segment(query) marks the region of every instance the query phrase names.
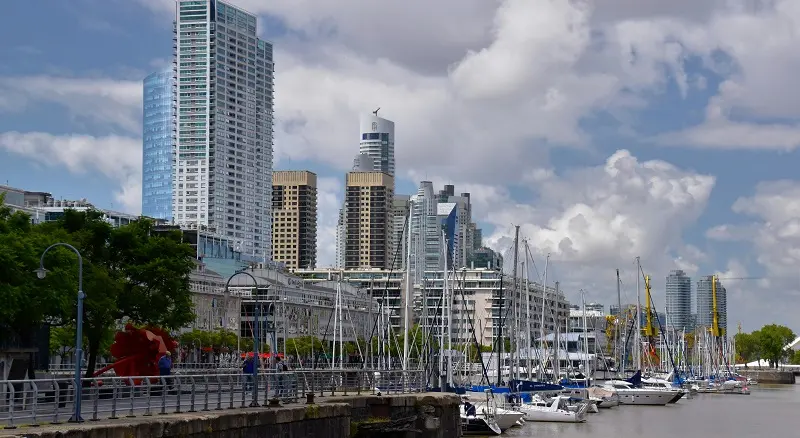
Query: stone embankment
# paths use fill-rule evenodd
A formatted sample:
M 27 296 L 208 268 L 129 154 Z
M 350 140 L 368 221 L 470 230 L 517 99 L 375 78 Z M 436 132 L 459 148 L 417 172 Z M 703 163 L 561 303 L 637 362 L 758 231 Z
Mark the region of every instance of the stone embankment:
M 432 393 L 383 396 L 334 396 L 318 398 L 316 404 L 298 404 L 276 407 L 267 407 L 146 416 L 71 424 L 63 424 L 0 430 L 0 437 L 65 438 L 226 438 L 232 437 L 251 438 L 271 437 L 302 438 L 322 437 L 329 438 L 412 438 L 459 438 L 461 434 L 458 397 L 452 395 Z
M 740 368 L 737 371 L 741 374 L 756 381 L 760 384 L 795 384 L 796 381 L 794 371 L 772 370 L 751 370 Z

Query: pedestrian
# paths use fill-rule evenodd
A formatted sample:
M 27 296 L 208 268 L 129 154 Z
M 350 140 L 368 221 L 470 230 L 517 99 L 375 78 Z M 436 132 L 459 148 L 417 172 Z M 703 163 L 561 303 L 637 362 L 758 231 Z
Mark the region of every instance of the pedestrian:
M 167 351 L 158 361 L 159 374 L 165 387 L 171 389 L 172 387 L 170 378 L 172 366 L 171 352 Z
M 255 370 L 255 360 L 252 353 L 249 353 L 246 358 L 243 365 L 243 372 L 245 380 L 245 390 L 249 390 L 252 386 L 253 382 L 253 374 Z
M 279 356 L 276 356 L 275 362 L 276 382 L 276 397 L 281 398 L 286 396 L 286 391 L 285 384 L 286 380 L 284 374 L 289 369 Z

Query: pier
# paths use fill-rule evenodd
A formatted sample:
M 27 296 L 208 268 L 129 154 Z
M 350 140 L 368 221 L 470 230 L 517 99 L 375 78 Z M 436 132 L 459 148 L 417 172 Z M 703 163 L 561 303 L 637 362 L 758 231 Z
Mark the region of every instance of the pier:
M 143 419 L 164 418 L 169 415 L 187 415 L 180 418 L 215 418 L 237 412 L 258 418 L 257 423 L 268 425 L 271 417 L 261 417 L 259 408 L 273 411 L 280 407 L 314 406 L 328 403 L 329 399 L 355 408 L 358 414 L 357 420 L 364 418 L 392 418 L 412 401 L 417 405 L 418 398 L 409 399 L 401 396 L 417 396 L 425 390 L 423 371 L 380 371 L 355 369 L 357 370 L 301 370 L 282 373 L 266 372 L 259 374 L 257 384 L 252 384 L 250 375 L 239 373 L 224 373 L 183 374 L 166 377 L 103 377 L 82 379 L 81 398 L 81 424 L 69 423 L 75 404 L 76 392 L 71 378 L 0 381 L 0 425 L 5 433 L 19 434 L 24 429 L 26 435 L 32 430 L 43 431 L 54 426 L 60 428 L 133 421 L 138 424 Z M 293 411 L 281 417 L 290 423 L 297 419 L 299 414 Z M 361 397 L 364 401 L 350 403 L 352 397 Z M 338 415 L 336 409 L 328 411 L 332 416 Z M 374 412 L 366 406 L 376 406 Z

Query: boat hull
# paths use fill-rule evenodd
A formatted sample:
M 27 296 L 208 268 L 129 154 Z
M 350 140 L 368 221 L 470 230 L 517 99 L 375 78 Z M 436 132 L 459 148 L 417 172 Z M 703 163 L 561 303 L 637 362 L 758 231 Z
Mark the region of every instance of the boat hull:
M 677 391 L 661 391 L 639 390 L 626 390 L 618 389 L 619 400 L 619 404 L 624 405 L 663 406 L 669 404 L 671 400 L 675 397 Z

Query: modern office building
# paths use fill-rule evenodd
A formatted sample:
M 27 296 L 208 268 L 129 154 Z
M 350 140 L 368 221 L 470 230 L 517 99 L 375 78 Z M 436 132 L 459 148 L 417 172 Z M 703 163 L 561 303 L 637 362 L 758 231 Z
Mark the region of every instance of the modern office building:
M 317 174 L 307 171 L 274 171 L 272 187 L 272 230 L 273 258 L 276 262 L 283 263 L 288 269 L 312 269 L 316 267 L 317 245 Z
M 174 88 L 174 72 L 170 69 L 149 74 L 143 81 L 143 126 L 142 197 L 142 215 L 154 218 L 172 220 L 172 187 L 174 142 L 173 131 L 175 121 Z
M 410 206 L 410 195 L 394 195 L 391 216 L 391 227 L 392 225 L 390 248 L 389 247 L 390 257 L 390 269 L 392 266 L 397 270 L 405 270 L 407 263 L 408 250 L 407 249 L 408 243 L 406 238 L 408 226 Z
M 360 154 L 366 154 L 374 159 L 374 171 L 385 173 L 393 178 L 395 174 L 394 135 L 394 122 L 380 117 L 374 113 L 360 116 L 360 137 L 359 150 Z
M 696 296 L 696 303 L 697 307 L 696 318 L 696 325 L 705 329 L 713 329 L 714 302 L 713 293 L 716 292 L 716 300 L 718 316 L 718 323 L 720 331 L 719 335 L 724 336 L 727 332 L 727 298 L 726 289 L 717 278 L 715 291 L 712 288 L 712 276 L 704 276 L 699 279 L 697 283 Z
M 691 278 L 686 275 L 684 271 L 680 270 L 672 270 L 666 278 L 666 328 L 674 330 L 679 330 L 690 329 L 690 316 L 692 312 L 691 299 Z
M 391 228 L 394 185 L 394 178 L 383 172 L 349 172 L 346 177 L 346 185 L 344 215 L 345 230 L 344 237 L 344 269 L 373 268 L 388 269 L 391 262 L 389 251 L 391 236 Z
M 444 233 L 444 237 L 446 246 L 446 263 L 442 266 L 447 269 L 459 268 L 464 267 L 456 259 L 456 254 L 460 253 L 461 244 L 458 224 L 458 207 L 456 203 L 448 202 L 441 202 L 437 204 L 437 224 L 439 225 L 440 233 Z
M 425 271 L 439 271 L 444 269 L 441 247 L 442 238 L 441 227 L 438 222 L 437 198 L 435 195 L 432 182 L 428 181 L 422 181 L 416 194 L 410 197 L 410 221 L 411 245 L 409 249 L 410 253 L 410 268 L 414 284 L 421 284 Z
M 221 0 L 177 0 L 174 27 L 174 53 L 173 64 L 176 86 L 175 160 L 173 183 L 173 218 L 176 223 L 187 228 L 207 228 L 221 235 L 234 239 L 241 244 L 242 252 L 268 260 L 272 257 L 271 221 L 273 140 L 273 89 L 274 69 L 271 44 L 257 38 L 256 16 Z

